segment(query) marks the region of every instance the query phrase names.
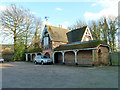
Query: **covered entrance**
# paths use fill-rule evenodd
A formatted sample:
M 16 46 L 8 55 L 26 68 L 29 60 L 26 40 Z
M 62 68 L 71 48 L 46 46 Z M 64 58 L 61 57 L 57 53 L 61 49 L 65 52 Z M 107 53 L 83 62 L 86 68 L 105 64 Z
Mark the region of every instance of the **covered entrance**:
M 62 63 L 62 53 L 60 52 L 56 52 L 54 55 L 54 60 L 56 64 L 58 63 Z

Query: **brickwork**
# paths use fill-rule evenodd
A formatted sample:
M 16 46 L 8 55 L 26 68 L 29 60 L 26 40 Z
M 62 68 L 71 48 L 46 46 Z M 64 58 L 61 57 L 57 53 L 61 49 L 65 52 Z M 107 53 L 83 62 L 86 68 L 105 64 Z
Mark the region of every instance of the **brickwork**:
M 98 63 L 100 59 L 100 63 L 103 64 L 108 64 L 109 62 L 110 57 L 109 56 L 109 51 L 107 47 L 100 46 L 97 51 L 98 52 L 99 52 L 99 48 L 101 51 L 101 55 L 100 57 L 98 53 L 98 55 Z
M 65 62 L 66 63 L 75 63 L 75 53 L 71 51 L 70 52 L 66 52 L 64 56 Z
M 85 35 L 84 40 L 83 38 L 83 42 L 87 40 L 85 39 L 88 38 L 90 42 L 91 38 L 92 37 Z
M 59 45 L 68 44 L 64 42 L 60 42 L 52 41 L 52 49 L 53 49 L 59 46 Z
M 92 56 L 93 64 L 97 66 L 98 64 L 98 54 L 97 50 L 92 50 Z
M 77 56 L 78 65 L 79 64 L 93 64 L 92 57 L 92 51 L 90 50 L 85 50 L 87 51 L 80 50 L 82 51 L 78 51 Z

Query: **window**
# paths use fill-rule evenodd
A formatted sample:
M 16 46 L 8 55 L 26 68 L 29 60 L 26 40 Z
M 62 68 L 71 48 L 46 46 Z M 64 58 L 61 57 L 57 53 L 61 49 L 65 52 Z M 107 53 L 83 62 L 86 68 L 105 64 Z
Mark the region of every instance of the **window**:
M 89 38 L 85 37 L 87 38 L 84 40 L 89 41 Z
M 48 58 L 45 56 L 43 56 L 43 58 Z
M 48 37 L 44 37 L 44 47 L 47 47 L 49 43 Z

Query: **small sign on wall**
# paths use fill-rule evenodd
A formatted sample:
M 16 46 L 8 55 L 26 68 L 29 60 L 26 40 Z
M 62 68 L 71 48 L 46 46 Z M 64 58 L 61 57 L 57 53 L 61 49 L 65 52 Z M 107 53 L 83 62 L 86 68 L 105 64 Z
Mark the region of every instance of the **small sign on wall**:
M 44 54 L 46 52 L 52 52 L 52 50 L 50 49 L 46 50 L 43 50 Z

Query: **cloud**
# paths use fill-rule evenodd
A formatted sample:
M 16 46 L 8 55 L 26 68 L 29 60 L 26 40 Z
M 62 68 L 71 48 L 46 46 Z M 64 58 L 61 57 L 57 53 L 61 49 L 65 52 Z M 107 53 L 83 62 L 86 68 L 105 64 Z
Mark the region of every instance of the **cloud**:
M 4 11 L 5 10 L 7 6 L 3 5 L 0 5 L 0 11 Z
M 56 8 L 56 10 L 61 11 L 63 10 L 60 8 Z
M 117 15 L 117 10 L 116 10 L 113 8 L 106 8 L 108 9 L 104 9 L 97 13 L 87 12 L 86 11 L 84 15 L 87 20 L 92 20 L 99 19 L 101 17 L 106 16 L 104 17 L 113 16 L 117 16 L 118 14 Z
M 90 6 L 94 6 L 93 7 L 97 5 L 98 4 L 94 3 Z
M 101 17 L 106 16 L 104 17 L 113 16 L 118 16 L 118 1 L 116 0 L 111 1 L 107 0 L 101 0 L 95 3 L 98 5 L 99 4 L 103 9 L 97 13 L 89 12 L 85 12 L 84 14 L 84 18 L 85 16 L 86 20 L 95 20 L 100 18 Z M 107 3 L 107 4 L 106 5 L 106 3 Z
M 35 15 L 37 13 L 35 12 L 30 11 L 31 14 Z

